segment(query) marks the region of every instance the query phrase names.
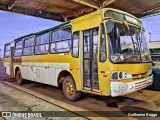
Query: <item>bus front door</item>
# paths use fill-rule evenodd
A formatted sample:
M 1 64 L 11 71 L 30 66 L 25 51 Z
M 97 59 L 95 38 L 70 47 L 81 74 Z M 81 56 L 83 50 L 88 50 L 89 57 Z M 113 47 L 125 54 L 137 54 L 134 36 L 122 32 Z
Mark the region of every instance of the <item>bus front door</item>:
M 94 29 L 84 31 L 83 34 L 83 89 L 95 91 L 99 90 L 98 72 L 98 28 L 94 28 Z

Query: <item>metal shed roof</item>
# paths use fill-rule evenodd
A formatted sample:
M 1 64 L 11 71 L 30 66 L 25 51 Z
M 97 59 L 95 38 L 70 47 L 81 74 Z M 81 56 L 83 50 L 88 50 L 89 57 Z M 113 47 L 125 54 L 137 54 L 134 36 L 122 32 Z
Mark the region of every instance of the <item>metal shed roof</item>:
M 63 21 L 72 19 L 89 13 L 97 10 L 98 9 L 105 7 L 110 7 L 119 9 L 130 13 L 136 16 L 137 17 L 142 17 L 150 15 L 157 14 L 160 12 L 160 0 L 0 0 L 0 10 L 9 11 L 22 14 L 49 19 L 55 20 L 58 21 Z

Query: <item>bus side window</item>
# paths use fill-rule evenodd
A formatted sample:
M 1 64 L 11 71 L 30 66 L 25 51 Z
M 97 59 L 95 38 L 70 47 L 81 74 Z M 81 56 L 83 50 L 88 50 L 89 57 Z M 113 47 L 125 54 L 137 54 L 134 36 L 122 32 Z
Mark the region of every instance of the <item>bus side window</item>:
M 69 52 L 71 47 L 71 28 L 70 26 L 68 27 L 62 28 L 58 30 L 52 32 L 51 46 L 50 51 L 52 53 L 62 53 Z
M 10 56 L 10 44 L 6 44 L 5 47 L 4 56 L 5 58 Z
M 72 56 L 75 57 L 79 57 L 79 32 L 74 32 L 73 35 L 72 48 Z
M 26 38 L 24 41 L 24 46 L 23 55 L 32 55 L 33 54 L 34 46 L 34 39 L 35 37 L 33 35 L 32 37 Z
M 100 27 L 100 62 L 104 62 L 105 61 L 107 57 L 106 50 L 106 43 L 105 30 L 103 22 Z
M 22 39 L 17 41 L 16 41 L 15 45 L 16 45 L 15 49 L 14 56 L 21 56 L 22 54 L 23 44 L 23 40 Z
M 35 50 L 35 54 L 47 54 L 49 50 L 49 43 L 50 37 L 50 33 L 48 32 L 49 33 L 45 33 L 37 36 L 36 39 L 37 37 L 36 41 Z

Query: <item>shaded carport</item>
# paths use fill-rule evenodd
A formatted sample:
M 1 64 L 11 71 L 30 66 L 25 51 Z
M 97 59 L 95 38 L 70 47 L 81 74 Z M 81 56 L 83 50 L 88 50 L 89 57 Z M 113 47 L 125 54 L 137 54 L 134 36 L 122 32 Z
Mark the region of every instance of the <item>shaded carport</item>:
M 19 13 L 32 16 L 38 17 L 55 20 L 58 21 L 63 21 L 75 18 L 89 13 L 97 10 L 98 9 L 105 7 L 110 7 L 119 9 L 130 13 L 140 18 L 141 17 L 143 17 L 151 15 L 159 14 L 160 10 L 160 0 L 0 0 L 0 10 L 8 11 L 12 12 Z

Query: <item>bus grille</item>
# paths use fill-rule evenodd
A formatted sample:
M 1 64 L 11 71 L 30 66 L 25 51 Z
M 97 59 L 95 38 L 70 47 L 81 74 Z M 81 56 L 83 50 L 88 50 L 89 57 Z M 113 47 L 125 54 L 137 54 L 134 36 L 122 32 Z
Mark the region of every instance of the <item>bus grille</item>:
M 147 80 L 142 80 L 144 81 L 136 82 L 135 85 L 135 90 L 137 90 L 145 88 L 147 84 Z

